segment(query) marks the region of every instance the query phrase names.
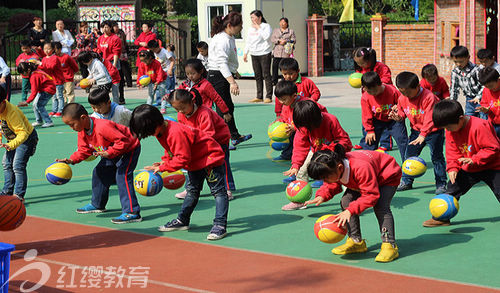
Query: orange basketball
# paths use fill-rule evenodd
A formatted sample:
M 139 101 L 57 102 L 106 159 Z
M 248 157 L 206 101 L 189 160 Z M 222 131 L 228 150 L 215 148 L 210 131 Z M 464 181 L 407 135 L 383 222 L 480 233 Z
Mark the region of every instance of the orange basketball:
M 20 226 L 24 222 L 26 215 L 26 210 L 24 204 L 17 198 L 13 196 L 0 196 L 0 231 L 8 231 L 13 230 Z

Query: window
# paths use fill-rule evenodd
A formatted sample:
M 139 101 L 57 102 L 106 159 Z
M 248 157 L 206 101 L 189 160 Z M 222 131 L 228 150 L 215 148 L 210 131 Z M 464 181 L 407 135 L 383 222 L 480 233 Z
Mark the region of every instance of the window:
M 213 19 L 217 16 L 222 15 L 222 16 L 226 15 L 231 12 L 235 11 L 236 12 L 242 12 L 242 4 L 222 4 L 224 5 L 218 4 L 220 5 L 209 6 L 207 7 L 208 11 L 208 36 L 210 36 L 210 33 Z M 241 33 L 240 34 L 233 36 L 237 39 L 241 39 Z

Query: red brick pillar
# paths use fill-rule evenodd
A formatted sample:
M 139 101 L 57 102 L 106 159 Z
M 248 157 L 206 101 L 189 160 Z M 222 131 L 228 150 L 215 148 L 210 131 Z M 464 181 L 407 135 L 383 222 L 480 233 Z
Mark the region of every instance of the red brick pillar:
M 323 60 L 323 18 L 319 18 L 315 13 L 310 18 L 306 19 L 307 27 L 307 32 L 308 64 L 308 76 L 322 76 L 324 71 Z
M 372 48 L 377 52 L 377 56 L 380 62 L 385 62 L 384 45 L 384 26 L 386 25 L 388 18 L 382 14 L 378 13 L 370 19 L 371 21 L 371 38 Z

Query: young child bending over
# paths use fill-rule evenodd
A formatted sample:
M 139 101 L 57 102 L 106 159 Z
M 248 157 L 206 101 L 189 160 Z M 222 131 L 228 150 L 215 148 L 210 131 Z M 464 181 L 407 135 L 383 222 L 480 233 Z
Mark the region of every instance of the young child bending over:
M 117 184 L 122 210 L 122 214 L 111 221 L 116 224 L 138 222 L 142 221 L 140 214 L 140 207 L 136 197 L 133 180 L 134 176 L 133 172 L 137 164 L 141 149 L 139 140 L 132 135 L 128 127 L 116 123 L 105 119 L 96 119 L 89 116 L 87 111 L 82 105 L 75 103 L 70 103 L 63 108 L 62 121 L 78 133 L 78 149 L 68 158 L 60 159 L 56 161 L 71 164 L 77 164 L 92 155 L 101 157 L 100 161 L 93 170 L 92 179 L 92 198 L 90 203 L 75 211 L 81 214 L 106 212 L 105 208 L 109 197 L 110 185 Z
M 217 240 L 226 236 L 227 232 L 226 227 L 229 202 L 227 196 L 224 161 L 224 153 L 221 147 L 213 138 L 199 130 L 173 121 L 165 121 L 159 110 L 151 105 L 143 104 L 134 109 L 130 124 L 131 131 L 141 140 L 149 136 L 155 136 L 165 150 L 165 154 L 162 158 L 162 162 L 155 163 L 151 166 L 146 166 L 145 169 L 160 172 L 168 171 L 173 172 L 183 168 L 188 171 L 188 183 L 186 187 L 187 193 L 177 217 L 163 225 L 158 227 L 158 231 L 165 232 L 189 229 L 190 218 L 198 202 L 204 181 L 206 180 L 215 199 L 215 217 L 213 221 L 213 226 L 206 240 Z
M 341 199 L 342 212 L 337 215 L 338 226 L 343 226 L 347 224 L 348 232 L 348 237 L 345 244 L 332 249 L 332 254 L 343 255 L 355 253 L 362 253 L 367 251 L 366 243 L 361 234 L 359 215 L 372 206 L 379 225 L 382 242 L 381 249 L 375 260 L 379 262 L 389 262 L 399 257 L 398 248 L 395 241 L 394 219 L 390 207 L 391 202 L 402 174 L 401 168 L 392 156 L 387 154 L 373 151 L 359 151 L 346 153 L 342 145 L 338 144 L 332 149 L 320 150 L 314 154 L 308 167 L 308 172 L 311 177 L 317 179 L 323 179 L 325 183 L 316 193 L 316 200 L 306 202 L 306 204 L 314 203 L 319 204 L 324 201 L 331 199 L 338 191 L 337 184 L 343 184 L 347 189 Z

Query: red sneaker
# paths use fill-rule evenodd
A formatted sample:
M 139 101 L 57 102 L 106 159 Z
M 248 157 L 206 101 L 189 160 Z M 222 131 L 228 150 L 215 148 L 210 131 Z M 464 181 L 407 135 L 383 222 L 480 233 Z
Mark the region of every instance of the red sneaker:
M 62 113 L 60 112 L 58 112 L 54 114 L 53 117 L 61 117 L 62 115 Z
M 50 112 L 49 115 L 49 117 L 53 117 L 56 113 L 57 112 Z
M 358 145 L 354 145 L 353 148 L 357 150 L 361 150 L 364 148 L 362 146 Z

